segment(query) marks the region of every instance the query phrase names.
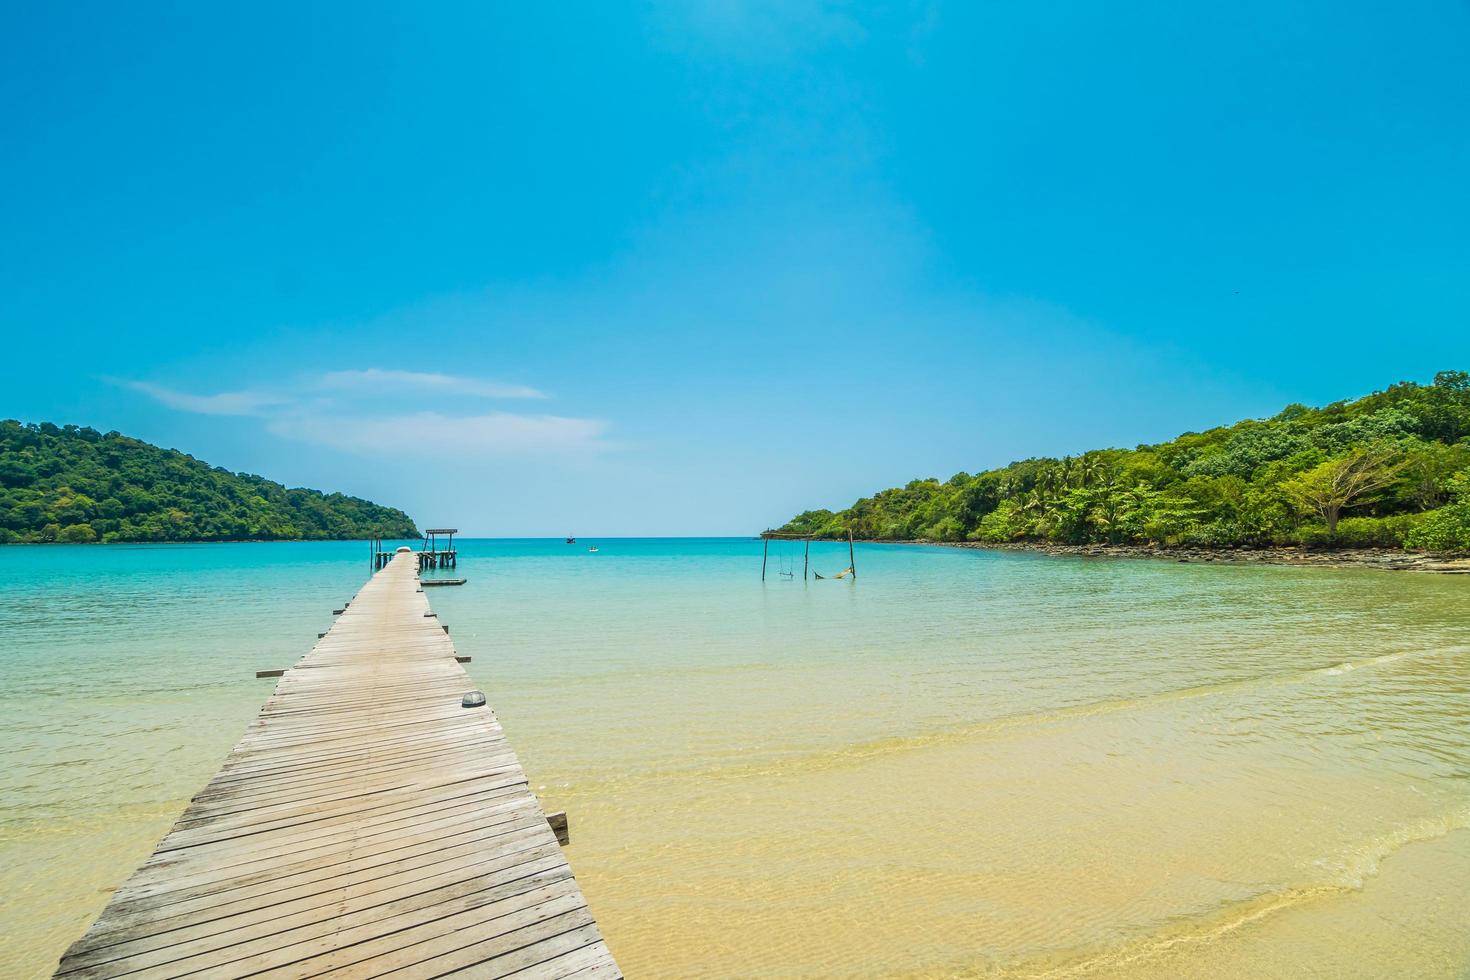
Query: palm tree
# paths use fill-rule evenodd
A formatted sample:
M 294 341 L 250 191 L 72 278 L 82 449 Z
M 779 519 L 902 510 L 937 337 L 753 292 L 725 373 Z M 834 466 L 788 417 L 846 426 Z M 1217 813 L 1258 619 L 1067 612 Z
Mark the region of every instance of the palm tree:
M 1045 495 L 1049 496 L 1061 486 L 1065 484 L 1065 474 L 1059 466 L 1051 466 L 1042 471 L 1038 479 L 1037 486 Z
M 1107 475 L 1107 467 L 1101 456 L 1093 453 L 1087 453 L 1079 460 L 1077 468 L 1080 484 L 1085 487 L 1102 480 Z

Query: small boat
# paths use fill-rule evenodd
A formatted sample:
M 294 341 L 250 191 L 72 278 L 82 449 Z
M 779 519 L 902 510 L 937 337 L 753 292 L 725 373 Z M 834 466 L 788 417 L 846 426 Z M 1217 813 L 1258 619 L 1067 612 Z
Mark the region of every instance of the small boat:
M 575 536 L 568 536 L 564 539 L 566 544 L 573 544 L 577 542 Z
M 587 550 L 591 553 L 595 553 L 599 551 L 598 547 L 592 546 Z

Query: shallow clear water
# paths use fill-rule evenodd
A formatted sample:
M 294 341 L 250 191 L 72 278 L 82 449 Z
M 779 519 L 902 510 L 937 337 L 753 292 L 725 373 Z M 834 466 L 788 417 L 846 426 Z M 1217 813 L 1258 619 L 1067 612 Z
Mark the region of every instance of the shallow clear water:
M 571 813 L 573 865 L 614 952 L 630 976 L 1464 976 L 1470 960 L 1470 579 L 1361 571 L 1070 559 L 933 548 L 859 546 L 859 579 L 801 582 L 799 557 L 774 555 L 762 586 L 758 540 L 583 540 L 575 547 L 552 541 L 464 541 L 458 570 L 470 584 L 429 595 L 502 719 L 546 807 Z M 271 688 L 253 670 L 292 663 L 367 575 L 366 544 L 319 544 L 0 548 L 0 821 L 0 957 L 21 975 L 45 973 L 215 769 Z M 814 544 L 813 568 L 830 576 L 846 566 L 846 545 Z

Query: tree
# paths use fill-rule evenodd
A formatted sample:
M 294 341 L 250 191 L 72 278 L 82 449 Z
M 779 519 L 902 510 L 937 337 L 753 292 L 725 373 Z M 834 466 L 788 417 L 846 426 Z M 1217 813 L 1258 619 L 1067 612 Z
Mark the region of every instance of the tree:
M 62 528 L 57 537 L 58 541 L 69 543 L 89 543 L 97 540 L 97 535 L 94 529 L 88 524 L 82 523 L 80 524 L 72 524 Z
M 1434 386 L 1456 392 L 1470 392 L 1470 373 L 1463 371 L 1442 371 L 1435 374 Z
M 1470 550 L 1470 468 L 1448 481 L 1448 490 L 1452 498 L 1449 504 L 1429 513 L 1407 536 L 1406 547 L 1439 550 Z
M 1455 473 L 1470 464 L 1470 445 L 1460 444 L 1452 445 L 1436 442 L 1415 442 L 1405 456 L 1405 477 L 1401 495 L 1422 511 L 1434 509 L 1444 503 L 1448 494 L 1448 482 Z
M 1107 466 L 1101 455 L 1097 453 L 1086 453 L 1078 460 L 1075 466 L 1075 470 L 1081 486 L 1088 487 L 1103 481 L 1107 474 Z
M 1329 535 L 1335 534 L 1342 510 L 1366 502 L 1374 494 L 1391 485 L 1398 477 L 1404 466 L 1397 458 L 1397 450 L 1390 446 L 1380 445 L 1356 450 L 1344 456 L 1324 462 L 1284 483 L 1282 489 L 1300 509 L 1317 513 L 1326 523 Z

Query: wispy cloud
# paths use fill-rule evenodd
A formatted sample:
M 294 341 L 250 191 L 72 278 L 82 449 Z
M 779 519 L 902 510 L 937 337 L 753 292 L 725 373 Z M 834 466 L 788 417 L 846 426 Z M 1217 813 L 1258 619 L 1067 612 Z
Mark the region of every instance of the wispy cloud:
M 263 418 L 267 431 L 282 437 L 358 454 L 376 455 L 388 452 L 410 455 L 562 455 L 601 452 L 615 447 L 605 439 L 609 426 L 604 420 L 553 415 L 494 412 L 455 416 L 432 411 L 383 414 L 371 398 L 384 390 L 444 392 L 484 398 L 540 399 L 548 396 L 534 388 L 442 374 L 376 369 L 328 372 L 316 377 L 315 389 L 333 394 L 302 398 L 249 389 L 205 394 L 187 393 L 149 382 L 111 378 L 106 381 L 147 395 L 170 409 L 198 414 Z
M 108 379 L 116 384 L 144 393 L 170 408 L 200 414 L 236 416 L 260 416 L 292 402 L 288 397 L 250 390 L 229 391 L 203 395 L 188 393 L 143 381 Z
M 548 396 L 539 390 L 528 386 L 439 373 L 370 368 L 359 370 L 328 371 L 319 378 L 318 385 L 325 389 L 347 391 L 435 391 L 445 393 L 487 398 L 518 399 L 543 399 Z
M 604 438 L 609 425 L 601 420 L 499 412 L 468 416 L 452 416 L 426 411 L 411 414 L 372 418 L 316 415 L 283 416 L 268 423 L 269 431 L 284 437 L 355 452 L 374 454 L 452 453 L 482 455 L 542 453 L 563 455 L 569 452 L 599 452 L 613 447 Z

